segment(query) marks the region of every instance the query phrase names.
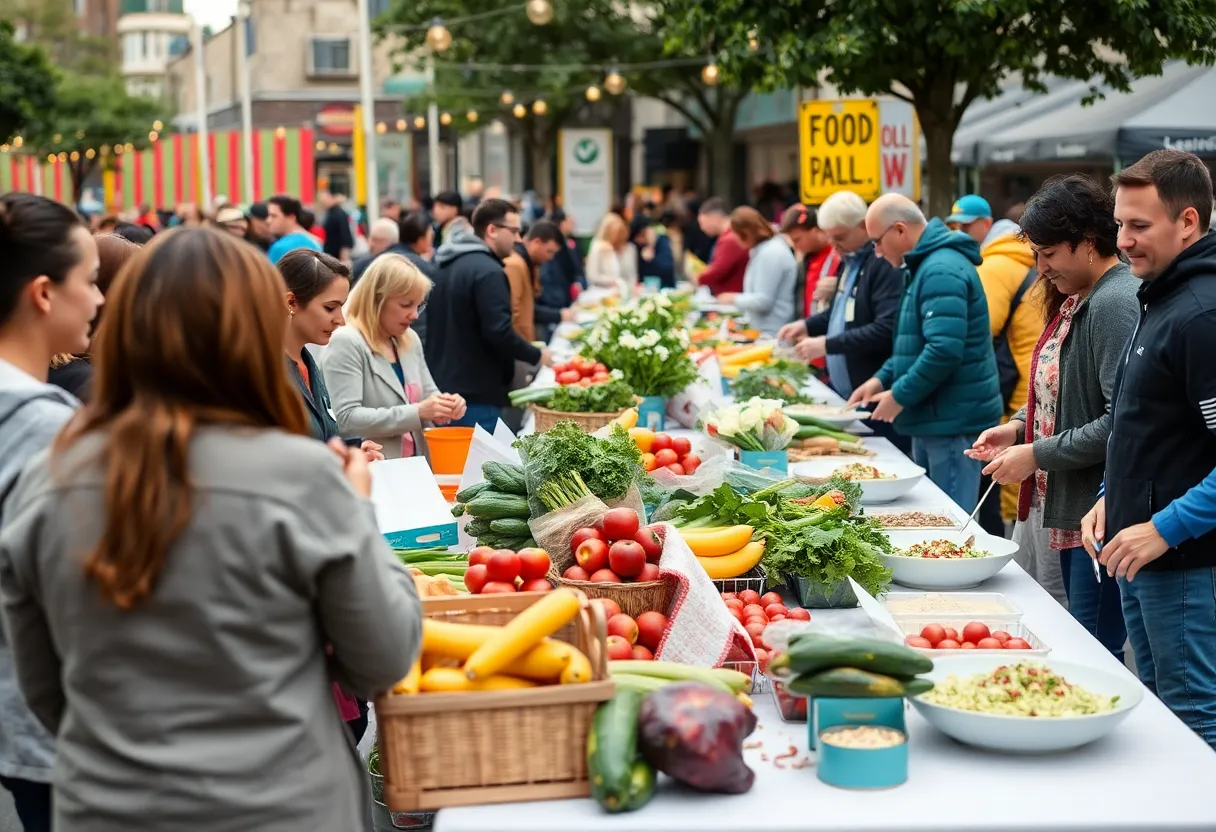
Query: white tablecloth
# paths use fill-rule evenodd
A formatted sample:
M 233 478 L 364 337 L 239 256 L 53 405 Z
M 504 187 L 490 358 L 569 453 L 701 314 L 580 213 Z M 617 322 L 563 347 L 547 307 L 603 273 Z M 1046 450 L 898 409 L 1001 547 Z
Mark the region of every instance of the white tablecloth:
M 1109 737 L 1073 752 L 1048 756 L 1016 756 L 983 752 L 957 743 L 935 730 L 909 706 L 907 716 L 910 747 L 909 781 L 898 788 L 857 794 L 823 785 L 812 767 L 780 770 L 759 756 L 792 744 L 803 754 L 806 749 L 806 725 L 782 723 L 768 694 L 760 694 L 755 702 L 764 748 L 744 752 L 758 779 L 750 792 L 737 797 L 694 793 L 663 777 L 656 798 L 641 811 L 610 816 L 591 799 L 445 809 L 437 815 L 436 832 L 738 832 L 745 829 L 899 832 L 944 832 L 948 830 L 1068 830 L 1078 832 L 1216 829 L 1216 754 L 1151 694 Z M 1130 673 L 1018 566 L 1011 562 L 981 590 L 1003 593 L 1024 611 L 1024 623 L 1052 648 L 1050 656 L 1086 664 L 1113 673 Z M 925 478 L 907 497 L 889 505 L 903 507 L 954 506 L 942 491 Z M 903 457 L 886 439 L 866 438 L 877 459 Z M 832 402 L 840 399 L 817 382 L 812 392 Z

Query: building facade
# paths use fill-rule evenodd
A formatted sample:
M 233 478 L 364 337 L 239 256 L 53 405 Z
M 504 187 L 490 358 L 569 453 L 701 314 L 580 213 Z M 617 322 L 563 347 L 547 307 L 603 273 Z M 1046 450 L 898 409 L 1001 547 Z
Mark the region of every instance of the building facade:
M 191 18 L 184 13 L 182 0 L 122 0 L 115 28 L 120 45 L 122 74 L 131 93 L 159 98 L 167 94 L 166 76 L 169 63 L 187 50 L 192 23 Z M 99 5 L 105 5 L 105 0 L 97 0 Z

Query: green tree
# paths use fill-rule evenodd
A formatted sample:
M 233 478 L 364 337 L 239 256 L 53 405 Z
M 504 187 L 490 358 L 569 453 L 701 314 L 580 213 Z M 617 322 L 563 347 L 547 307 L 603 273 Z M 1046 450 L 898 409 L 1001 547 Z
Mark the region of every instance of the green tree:
M 82 76 L 73 74 L 64 76 L 59 85 L 57 101 L 50 124 L 34 141 L 27 140 L 27 146 L 32 145 L 40 155 L 66 153 L 71 172 L 73 201 L 78 203 L 87 180 L 104 164 L 113 160 L 114 154 L 101 153 L 102 149 L 131 144 L 138 148 L 148 147 L 150 133 L 156 120 L 167 120 L 167 113 L 161 101 L 147 97 L 130 95 L 121 79 L 114 76 Z
M 995 96 L 1003 79 L 1017 74 L 1027 88 L 1044 91 L 1043 78 L 1050 75 L 1082 80 L 1107 84 L 1124 91 L 1135 76 L 1157 74 L 1170 57 L 1208 63 L 1216 59 L 1216 7 L 1208 0 L 855 0 L 846 4 L 827 0 L 720 0 L 714 4 L 690 0 L 667 0 L 670 27 L 675 37 L 691 45 L 712 44 L 728 79 L 755 65 L 757 44 L 767 67 L 757 85 L 762 89 L 817 84 L 822 77 L 845 93 L 890 94 L 910 101 L 916 108 L 926 142 L 930 211 L 937 216 L 947 212 L 954 193 L 954 169 L 950 159 L 953 136 L 964 111 L 974 101 Z
M 56 67 L 85 74 L 106 74 L 117 72 L 119 66 L 117 44 L 107 39 L 93 37 L 83 33 L 78 26 L 74 0 L 0 0 L 0 20 L 10 21 L 26 42 L 44 46 Z
M 38 133 L 46 114 L 53 109 L 56 101 L 56 74 L 42 48 L 16 42 L 12 24 L 0 19 L 0 90 L 4 91 L 0 98 L 0 143 L 8 143 L 14 135 L 25 132 Z

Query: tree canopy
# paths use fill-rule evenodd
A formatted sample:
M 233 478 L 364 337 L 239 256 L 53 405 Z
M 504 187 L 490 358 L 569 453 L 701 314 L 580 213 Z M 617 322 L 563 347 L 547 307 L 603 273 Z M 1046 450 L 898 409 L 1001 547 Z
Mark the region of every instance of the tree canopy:
M 56 97 L 57 76 L 46 54 L 41 48 L 16 42 L 13 24 L 0 20 L 0 90 L 4 91 L 0 98 L 0 143 L 8 143 L 15 135 L 40 131 L 46 117 L 53 109 Z
M 757 56 L 765 60 L 756 84 L 759 89 L 815 85 L 824 79 L 845 94 L 894 95 L 914 103 L 926 139 L 931 211 L 941 214 L 953 200 L 954 172 L 950 159 L 952 137 L 965 110 L 974 100 L 996 96 L 1001 81 L 1016 73 L 1028 88 L 1042 91 L 1048 75 L 1088 81 L 1125 90 L 1134 77 L 1157 74 L 1170 57 L 1210 63 L 1216 58 L 1216 6 L 1193 0 L 858 0 L 844 4 L 830 0 L 721 0 L 712 4 L 690 0 L 665 0 L 673 39 L 707 45 L 717 54 L 725 79 L 740 78 L 746 72 L 755 73 Z

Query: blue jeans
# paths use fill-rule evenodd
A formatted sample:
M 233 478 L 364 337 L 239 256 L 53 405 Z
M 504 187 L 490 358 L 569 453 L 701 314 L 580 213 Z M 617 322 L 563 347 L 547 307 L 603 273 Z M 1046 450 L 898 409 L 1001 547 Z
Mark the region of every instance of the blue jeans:
M 452 421 L 450 426 L 465 427 L 471 427 L 479 425 L 492 434 L 502 413 L 502 408 L 490 405 L 472 404 L 467 404 L 466 413 L 461 419 Z
M 983 463 L 964 456 L 964 450 L 971 448 L 976 439 L 976 434 L 937 437 L 912 437 L 912 458 L 916 464 L 926 469 L 928 476 L 951 500 L 969 514 L 975 507 L 979 497 L 979 485 Z
M 19 819 L 25 832 L 52 832 L 52 786 L 48 784 L 13 778 L 0 777 L 0 786 L 10 792 Z
M 1104 568 L 1100 568 L 1101 584 L 1096 580 L 1093 573 L 1092 561 L 1087 552 L 1080 546 L 1060 551 L 1061 569 L 1064 586 L 1072 616 L 1122 663 L 1124 659 L 1124 647 L 1127 637 L 1120 589 L 1117 580 L 1109 576 Z
M 1119 580 L 1124 616 L 1140 679 L 1172 711 L 1210 746 L 1216 749 L 1216 568 L 1201 568 L 1180 571 L 1139 572 L 1134 581 Z

